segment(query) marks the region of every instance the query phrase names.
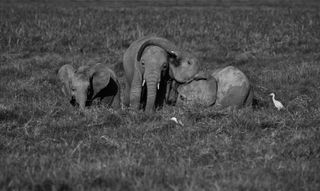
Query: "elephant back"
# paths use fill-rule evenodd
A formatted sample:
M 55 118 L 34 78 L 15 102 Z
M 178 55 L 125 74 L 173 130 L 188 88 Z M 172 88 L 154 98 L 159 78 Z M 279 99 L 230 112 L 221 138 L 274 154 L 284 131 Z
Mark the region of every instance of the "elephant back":
M 245 74 L 237 68 L 232 66 L 229 66 L 224 68 L 213 71 L 211 75 L 217 80 L 217 98 L 216 103 L 217 105 L 221 105 L 222 107 L 233 106 L 243 106 L 245 103 L 251 88 L 250 85 L 249 81 Z

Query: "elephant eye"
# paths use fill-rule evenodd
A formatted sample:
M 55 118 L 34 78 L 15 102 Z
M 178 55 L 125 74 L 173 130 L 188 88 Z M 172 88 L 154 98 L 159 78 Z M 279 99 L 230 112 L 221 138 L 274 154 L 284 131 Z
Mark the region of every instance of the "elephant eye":
M 181 95 L 180 94 L 180 99 L 183 100 L 185 100 L 185 97 Z
M 163 66 L 163 70 L 166 70 L 168 67 L 169 66 L 165 63 Z
M 141 65 L 144 66 L 146 64 L 143 62 L 141 62 Z
M 190 65 L 193 64 L 189 61 L 187 62 L 189 66 Z

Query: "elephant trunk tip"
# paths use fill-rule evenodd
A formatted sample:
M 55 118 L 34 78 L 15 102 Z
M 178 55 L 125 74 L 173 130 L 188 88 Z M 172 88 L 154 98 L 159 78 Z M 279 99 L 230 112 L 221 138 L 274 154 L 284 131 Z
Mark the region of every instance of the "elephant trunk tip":
M 80 109 L 83 110 L 85 110 L 85 105 L 80 105 Z

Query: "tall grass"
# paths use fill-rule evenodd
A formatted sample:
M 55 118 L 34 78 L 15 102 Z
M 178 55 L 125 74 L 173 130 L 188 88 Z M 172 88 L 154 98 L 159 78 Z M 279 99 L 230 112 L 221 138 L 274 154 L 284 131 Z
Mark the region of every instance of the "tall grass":
M 290 7 L 269 8 L 255 7 L 230 8 L 226 7 L 196 8 L 153 8 L 117 9 L 38 6 L 7 5 L 0 7 L 0 188 L 4 190 L 210 190 L 319 190 L 320 186 L 320 119 L 320 71 L 319 67 L 320 57 L 320 17 L 318 8 Z M 235 65 L 245 72 L 254 86 L 255 96 L 259 103 L 254 109 L 217 112 L 209 108 L 166 107 L 154 114 L 148 114 L 138 111 L 114 111 L 103 106 L 93 106 L 82 112 L 70 106 L 60 91 L 60 85 L 56 78 L 56 70 L 66 62 L 78 66 L 93 62 L 105 62 L 115 69 L 123 86 L 122 55 L 129 44 L 140 36 L 152 33 L 171 39 L 182 48 L 194 52 L 201 61 L 203 69 L 209 70 L 228 65 Z M 268 93 L 275 92 L 277 98 L 285 104 L 286 110 L 279 112 L 274 108 Z M 174 116 L 181 120 L 184 126 L 175 124 L 168 119 Z

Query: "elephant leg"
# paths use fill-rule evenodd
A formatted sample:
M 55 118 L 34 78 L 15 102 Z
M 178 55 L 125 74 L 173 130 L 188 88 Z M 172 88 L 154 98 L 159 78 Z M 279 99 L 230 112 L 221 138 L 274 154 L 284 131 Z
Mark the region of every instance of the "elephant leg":
M 103 105 L 107 105 L 105 106 L 110 107 L 114 99 L 113 96 L 104 96 L 106 97 L 101 97 L 99 101 L 101 103 L 103 103 Z
M 113 97 L 112 108 L 116 109 L 120 109 L 121 107 L 121 97 L 120 99 L 121 96 L 120 89 L 118 89 L 117 94 Z M 117 87 L 120 88 L 120 86 Z
M 220 110 L 224 108 L 221 104 L 216 102 L 212 107 L 213 110 Z
M 139 109 L 143 109 L 142 110 L 145 108 L 147 100 L 147 88 L 146 83 L 143 87 L 142 85 L 141 94 L 140 101 L 140 105 Z
M 172 82 L 173 84 L 172 80 L 168 80 L 167 82 L 166 91 L 166 95 L 165 99 L 166 103 L 168 103 L 172 89 Z
M 167 85 L 166 104 L 167 103 L 169 105 L 175 105 L 177 101 L 178 95 L 178 91 L 177 91 L 179 84 L 173 80 L 171 80 Z
M 159 89 L 157 89 L 155 105 L 156 109 L 158 106 L 159 108 L 163 107 L 164 102 L 165 104 L 168 88 L 168 84 L 167 80 L 163 79 L 160 82 Z
M 135 73 L 132 81 L 130 93 L 130 106 L 138 110 L 140 106 L 141 96 L 142 79 L 142 77 L 136 73 Z
M 124 92 L 125 92 L 123 96 L 123 100 L 124 98 L 123 102 L 124 106 L 129 107 L 130 103 L 130 84 L 126 79 L 125 84 L 125 88 Z
M 251 87 L 246 98 L 244 105 L 246 107 L 251 107 L 253 103 L 253 93 L 254 95 L 253 90 Z

